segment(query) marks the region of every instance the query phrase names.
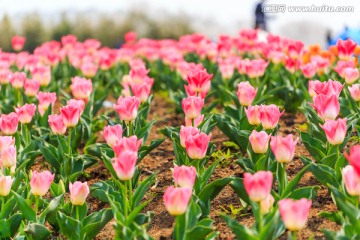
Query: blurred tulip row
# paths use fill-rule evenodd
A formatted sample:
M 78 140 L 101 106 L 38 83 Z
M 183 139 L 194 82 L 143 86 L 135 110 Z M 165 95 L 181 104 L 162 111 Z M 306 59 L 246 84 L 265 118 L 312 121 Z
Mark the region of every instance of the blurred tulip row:
M 212 201 L 226 186 L 230 186 L 239 197 L 243 211 L 254 216 L 253 226 L 248 226 L 225 214 L 220 215 L 238 239 L 277 239 L 286 234 L 289 239 L 296 239 L 299 231 L 306 227 L 312 203 L 320 186 L 305 186 L 298 184 L 306 172 L 310 172 L 322 186 L 328 189 L 338 212 L 322 212 L 321 216 L 342 226 L 340 231 L 323 230 L 326 239 L 356 239 L 360 234 L 359 219 L 360 175 L 359 114 L 360 90 L 358 62 L 360 47 L 351 40 L 339 40 L 337 44 L 326 51 L 316 45 L 306 46 L 301 42 L 269 34 L 264 38 L 255 30 L 241 30 L 238 36 L 221 35 L 215 43 L 202 34 L 185 35 L 178 40 L 137 39 L 136 33 L 130 32 L 125 35 L 126 43 L 119 49 L 104 48 L 95 38 L 80 42 L 73 35 L 63 36 L 61 42 L 52 41 L 42 44 L 32 53 L 20 52 L 26 40 L 19 35 L 12 38 L 13 53 L 0 51 L 0 217 L 0 239 L 46 239 L 53 235 L 74 239 L 94 239 L 110 221 L 114 225 L 115 239 L 153 239 L 148 232 L 154 214 L 144 210 L 151 201 L 148 196 L 156 181 L 156 173 L 145 173 L 138 164 L 168 137 L 173 144 L 173 186 L 168 186 L 163 195 L 164 208 L 175 218 L 172 236 L 176 240 L 218 239 L 219 233 L 210 214 Z M 182 126 L 165 126 L 159 130 L 165 137 L 155 139 L 151 130 L 156 121 L 149 117 L 154 94 L 165 93 L 174 104 L 176 114 L 184 116 Z M 223 159 L 213 157 L 217 147 L 211 140 L 215 126 L 228 137 L 238 158 L 236 162 L 243 171 L 240 176 L 225 176 L 219 179 L 213 176 Z M 307 122 L 297 129 L 297 137 L 291 134 L 283 135 L 280 127 L 281 117 L 290 113 L 303 113 Z M 106 167 L 108 176 L 90 185 L 81 181 L 90 167 L 100 163 Z M 291 179 L 288 175 L 289 164 L 296 156 L 302 161 L 302 169 Z M 104 203 L 107 208 L 89 211 L 89 195 Z M 299 156 L 296 149 L 303 145 L 311 157 Z

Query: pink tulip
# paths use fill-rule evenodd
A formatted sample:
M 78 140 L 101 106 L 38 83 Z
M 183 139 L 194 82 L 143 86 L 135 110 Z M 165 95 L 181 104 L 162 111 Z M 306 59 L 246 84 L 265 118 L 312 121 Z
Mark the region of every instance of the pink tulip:
M 10 168 L 16 165 L 16 150 L 15 146 L 9 146 L 9 147 L 0 151 L 0 159 L 3 166 L 7 168 Z
M 247 117 L 248 121 L 250 125 L 259 125 L 261 123 L 260 118 L 260 106 L 257 105 L 253 106 L 248 106 L 247 110 L 246 107 L 244 110 Z
M 343 69 L 343 72 L 346 84 L 350 85 L 354 83 L 355 81 L 359 79 L 359 70 L 356 68 L 347 68 Z
M 13 137 L 9 136 L 0 136 L 0 151 L 2 151 L 15 144 L 15 139 Z
M 300 66 L 300 68 L 305 78 L 309 78 L 309 79 L 315 76 L 317 70 L 316 68 L 316 64 L 312 62 L 310 62 L 304 65 Z
M 267 152 L 270 138 L 270 134 L 269 136 L 265 131 L 256 132 L 258 131 L 255 130 L 254 129 L 249 137 L 249 140 L 253 150 L 255 153 L 262 154 Z
M 273 136 L 271 137 L 270 146 L 274 154 L 277 161 L 281 163 L 289 163 L 293 159 L 295 151 L 295 148 L 298 141 L 298 137 L 294 140 L 293 141 L 293 136 L 294 135 L 290 134 L 285 137 L 277 136 Z
M 354 196 L 360 196 L 360 178 L 351 165 L 347 165 L 346 167 L 342 169 L 342 174 L 344 181 L 346 189 L 349 195 Z
M 13 181 L 13 179 L 9 176 L 0 176 L 0 196 L 5 197 L 9 195 Z
M 80 206 L 84 204 L 88 195 L 89 195 L 89 188 L 87 182 L 81 183 L 83 182 L 77 181 L 72 184 L 71 182 L 69 183 L 70 199 L 70 200 L 73 206 L 74 205 Z
M 31 80 L 27 79 L 24 84 L 25 95 L 29 97 L 35 97 L 37 94 L 40 88 L 40 84 L 39 82 L 35 80 Z
M 257 91 L 254 87 L 253 88 L 249 82 L 240 82 L 238 85 L 238 89 L 237 94 L 239 101 L 242 106 L 247 106 L 251 105 L 256 95 Z
M 23 72 L 17 72 L 10 74 L 10 82 L 13 88 L 18 89 L 23 88 L 25 82 L 27 78 L 25 73 Z
M 269 171 L 259 171 L 253 174 L 248 173 L 244 173 L 244 179 L 243 181 L 245 189 L 250 199 L 255 202 L 259 202 L 266 199 L 270 193 L 272 185 L 273 180 L 273 176 L 271 172 Z
M 270 193 L 266 198 L 260 201 L 260 211 L 262 215 L 266 214 L 271 210 L 273 206 L 275 201 L 273 196 Z
M 38 110 L 41 116 L 43 116 L 46 111 L 49 107 L 51 104 L 53 108 L 56 101 L 56 93 L 50 92 L 39 92 L 37 95 L 38 102 L 39 102 L 38 106 Z
M 12 46 L 12 48 L 16 51 L 21 51 L 24 45 L 26 40 L 25 37 L 15 35 L 15 37 L 14 35 L 11 40 Z
M 47 86 L 50 84 L 51 78 L 51 70 L 50 66 L 43 66 L 39 65 L 41 66 L 36 66 L 31 69 L 31 72 L 32 78 L 40 83 L 40 86 Z
M 128 122 L 129 121 L 133 121 L 135 120 L 137 116 L 138 110 L 140 103 L 140 99 L 136 97 L 132 96 L 127 96 L 129 97 L 119 97 L 119 98 L 116 105 L 114 105 L 114 109 L 118 112 L 120 119 L 120 120 Z
M 267 106 L 263 105 L 260 106 L 260 112 L 259 117 L 262 125 L 264 129 L 274 129 L 277 125 L 281 116 L 283 115 L 284 111 L 282 113 L 276 105 L 272 104 Z
M 193 136 L 189 135 L 185 141 L 185 145 L 186 151 L 189 157 L 193 159 L 203 159 L 206 155 L 207 149 L 210 141 L 211 135 L 207 135 L 204 133 L 200 133 L 198 134 Z
M 203 121 L 204 119 L 204 115 L 201 115 L 195 119 L 186 118 L 185 116 L 185 124 L 188 128 L 188 126 L 192 126 L 197 128 Z
M 302 229 L 305 227 L 309 214 L 310 209 L 312 204 L 311 200 L 310 200 L 303 198 L 299 200 L 287 199 L 280 200 L 279 203 L 278 201 L 280 214 L 286 228 L 291 231 L 297 231 Z
M 77 125 L 80 119 L 80 108 L 77 106 L 72 105 L 68 105 L 61 108 L 60 109 L 61 115 L 63 119 L 65 126 L 69 128 L 74 127 Z
M 341 119 L 340 118 L 336 120 L 328 120 L 330 119 L 325 120 L 325 124 L 319 126 L 323 129 L 330 144 L 335 145 L 337 145 L 342 144 L 345 138 L 347 131 L 347 124 L 346 126 L 347 118 Z
M 120 124 L 116 124 L 118 125 L 110 126 L 105 126 L 104 129 L 103 134 L 104 138 L 109 146 L 112 148 L 116 142 L 120 140 L 122 137 L 123 130 Z
M 12 135 L 16 133 L 19 121 L 18 115 L 15 113 L 13 112 L 7 115 L 3 114 L 2 113 L 0 120 L 0 127 L 2 132 L 6 135 Z
M 142 139 L 137 140 L 137 136 L 131 136 L 129 137 L 123 137 L 116 141 L 113 147 L 113 151 L 114 150 L 116 156 L 119 156 L 122 152 L 126 151 L 130 151 L 135 152 L 137 153 L 142 143 Z
M 196 178 L 196 168 L 192 166 L 189 167 L 184 165 L 182 166 L 175 166 L 174 169 L 173 174 L 175 185 L 175 186 L 180 187 L 187 187 L 192 188 L 195 182 Z
M 20 123 L 25 124 L 30 123 L 36 111 L 36 105 L 34 104 L 26 104 L 22 106 L 15 109 L 16 112 L 18 116 Z
M 71 105 L 76 107 L 80 109 L 80 115 L 82 114 L 85 108 L 85 104 L 84 100 L 81 100 L 71 99 L 67 101 L 67 105 L 70 106 L 71 106 Z
M 191 97 L 184 98 L 182 101 L 182 107 L 185 114 L 185 117 L 189 119 L 194 119 L 198 118 L 201 114 L 202 107 L 204 106 L 204 99 L 203 99 L 199 97 L 189 96 Z
M 31 180 L 30 181 L 31 193 L 36 196 L 44 196 L 48 191 L 50 187 L 50 186 L 54 179 L 54 175 L 47 171 L 40 172 L 34 171 L 32 174 Z
M 79 77 L 76 77 L 72 78 L 72 83 L 70 87 L 72 94 L 76 99 L 83 100 L 86 102 L 87 102 L 93 90 L 92 83 L 92 81 L 91 80 Z
M 317 83 L 313 85 L 313 88 L 317 95 L 323 94 L 326 95 L 330 95 L 334 94 L 337 96 L 339 96 L 342 90 L 343 86 L 340 82 L 332 80 L 329 80 L 325 82 L 315 82 Z
M 358 102 L 359 100 L 360 102 L 360 84 L 353 84 L 352 86 L 348 86 L 348 89 L 353 99 Z
M 184 127 L 185 126 L 181 126 L 180 131 L 180 142 L 182 147 L 185 147 L 185 143 L 186 139 L 190 136 L 194 136 L 200 133 L 200 130 L 198 128 L 190 126 Z
M 166 189 L 166 190 L 163 196 L 163 200 L 166 208 L 169 213 L 174 216 L 181 215 L 185 213 L 192 195 L 192 191 L 191 188 L 185 187 L 175 188 L 171 186 Z
M 48 122 L 51 129 L 54 134 L 63 135 L 65 134 L 67 128 L 64 122 L 62 115 L 49 115 L 48 118 Z
M 360 176 L 360 145 L 355 145 L 350 148 L 350 154 L 349 154 L 346 152 L 344 152 L 345 159 L 346 158 L 349 162 L 352 167 L 353 166 L 354 169 L 358 176 Z
M 315 96 L 313 100 L 314 102 L 312 105 L 319 115 L 323 120 L 329 119 L 334 120 L 338 115 L 340 111 L 340 106 L 338 98 L 335 94 L 327 95 L 321 94 L 316 96 Z
M 345 40 L 339 39 L 337 42 L 336 46 L 337 46 L 339 58 L 345 60 L 349 59 L 353 54 L 357 45 L 353 40 L 349 39 Z
M 132 151 L 128 150 L 127 150 L 120 152 L 112 161 L 112 165 L 117 175 L 120 180 L 125 181 L 129 180 L 134 176 L 136 163 L 138 158 L 137 152 Z

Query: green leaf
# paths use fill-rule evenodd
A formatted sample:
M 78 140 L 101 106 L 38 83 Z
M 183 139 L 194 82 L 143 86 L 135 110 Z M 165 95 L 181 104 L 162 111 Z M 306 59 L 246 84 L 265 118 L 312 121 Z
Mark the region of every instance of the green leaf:
M 51 232 L 43 225 L 36 223 L 31 223 L 26 227 L 24 231 L 32 237 L 32 238 L 40 240 L 47 239 L 48 236 L 50 236 Z
M 17 192 L 12 191 L 12 193 L 13 193 L 18 206 L 24 217 L 28 220 L 34 222 L 36 222 L 36 213 L 29 205 L 24 198 L 16 193 Z

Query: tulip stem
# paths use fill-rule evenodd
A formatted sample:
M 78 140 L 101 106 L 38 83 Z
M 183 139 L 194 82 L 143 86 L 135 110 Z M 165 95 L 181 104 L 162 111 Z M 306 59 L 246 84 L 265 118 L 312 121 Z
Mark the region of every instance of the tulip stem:
M 296 240 L 297 238 L 297 231 L 289 231 L 288 235 L 288 239 L 291 240 Z

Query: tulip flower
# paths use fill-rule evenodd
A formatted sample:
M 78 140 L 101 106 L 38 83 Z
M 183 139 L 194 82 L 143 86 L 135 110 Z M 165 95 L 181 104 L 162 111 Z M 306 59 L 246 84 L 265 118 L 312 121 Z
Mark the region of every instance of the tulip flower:
M 353 54 L 357 45 L 357 43 L 350 39 L 345 40 L 339 39 L 336 44 L 338 51 L 338 55 L 340 59 L 344 60 L 348 60 Z
M 0 196 L 4 197 L 8 196 L 11 190 L 12 182 L 13 184 L 13 179 L 9 176 L 0 176 Z
M 48 92 L 39 92 L 37 95 L 38 102 L 39 102 L 38 106 L 38 110 L 41 116 L 43 116 L 45 112 L 49 107 L 51 104 L 53 108 L 56 101 L 56 93 Z
M 63 135 L 65 134 L 67 128 L 64 122 L 62 115 L 49 115 L 48 118 L 48 122 L 51 129 L 54 134 Z
M 257 91 L 254 87 L 253 88 L 249 82 L 242 82 L 238 84 L 238 89 L 237 94 L 239 101 L 242 106 L 247 106 L 251 105 L 256 95 Z
M 355 101 L 359 102 L 360 100 L 360 84 L 353 84 L 352 86 L 348 86 L 348 91 L 349 89 L 350 94 Z
M 104 138 L 109 146 L 112 148 L 116 142 L 120 140 L 122 137 L 123 130 L 120 124 L 116 124 L 118 125 L 110 126 L 105 126 L 104 129 L 103 134 Z
M 193 159 L 203 159 L 206 155 L 207 149 L 210 141 L 211 135 L 207 135 L 204 133 L 200 133 L 198 134 L 193 136 L 189 135 L 185 141 L 185 145 L 186 151 L 189 157 Z
M 17 72 L 10 74 L 10 82 L 13 88 L 18 89 L 23 88 L 25 82 L 27 78 L 25 73 L 23 72 Z
M 83 100 L 86 102 L 87 102 L 93 90 L 92 83 L 92 81 L 91 80 L 79 77 L 75 77 L 73 78 L 72 79 L 72 83 L 70 87 L 72 94 L 75 98 L 79 100 Z
M 300 66 L 300 70 L 301 69 L 304 76 L 304 77 L 309 79 L 314 77 L 316 73 L 316 64 L 312 62 L 310 62 L 304 65 Z
M 346 84 L 350 85 L 354 83 L 355 81 L 359 79 L 359 70 L 356 68 L 347 68 L 343 69 L 344 78 L 346 83 Z
M 250 125 L 259 125 L 261 123 L 260 118 L 260 106 L 257 105 L 253 106 L 248 106 L 247 110 L 246 107 L 244 110 L 247 117 L 248 121 Z
M 305 227 L 309 214 L 310 209 L 312 204 L 310 200 L 303 198 L 299 200 L 287 199 L 283 199 L 278 202 L 279 206 L 280 215 L 284 223 L 286 228 L 291 231 L 297 231 L 302 229 Z
M 202 107 L 204 106 L 204 99 L 203 99 L 199 97 L 189 96 L 191 97 L 185 98 L 182 101 L 182 107 L 185 114 L 185 117 L 189 119 L 194 119 L 198 118 L 201 114 Z
M 24 87 L 25 95 L 29 97 L 35 97 L 37 94 L 40 88 L 40 84 L 39 82 L 35 80 L 31 80 L 27 79 L 24 84 Z
M 195 182 L 196 178 L 196 168 L 192 166 L 189 167 L 184 165 L 182 166 L 175 166 L 174 169 L 173 174 L 175 185 L 175 186 L 180 187 L 187 187 L 192 188 Z
M 17 114 L 13 112 L 9 114 L 8 115 L 4 114 L 1 115 L 0 122 L 0 127 L 2 132 L 6 135 L 12 135 L 16 133 L 19 121 L 19 118 Z
M 186 139 L 190 136 L 194 136 L 200 133 L 200 130 L 198 128 L 190 126 L 186 126 L 188 127 L 181 126 L 180 131 L 180 140 L 181 146 L 185 148 L 185 143 Z
M 282 113 L 276 105 L 272 104 L 267 106 L 263 105 L 260 106 L 260 112 L 259 117 L 262 125 L 265 130 L 270 129 L 274 129 L 277 125 L 281 116 L 283 115 L 284 111 Z
M 40 86 L 47 86 L 50 84 L 51 78 L 51 70 L 50 66 L 43 66 L 39 65 L 41 66 L 36 66 L 33 68 L 32 68 L 30 72 L 31 72 L 32 78 L 40 83 Z
M 342 144 L 345 138 L 347 131 L 347 126 L 346 124 L 347 120 L 345 117 L 344 119 L 330 120 L 325 120 L 325 124 L 319 126 L 323 129 L 330 144 L 335 145 L 337 145 Z
M 17 51 L 17 52 L 22 50 L 22 49 L 24 45 L 26 40 L 25 37 L 15 35 L 15 36 L 12 37 L 11 42 L 13 50 Z
M 138 157 L 137 152 L 132 151 L 128 150 L 126 150 L 117 154 L 117 155 L 112 161 L 112 165 L 119 179 L 123 181 L 131 180 L 134 175 L 135 171 L 136 164 Z
M 30 181 L 31 193 L 36 196 L 44 196 L 48 191 L 50 187 L 50 186 L 54 179 L 54 175 L 47 171 L 40 172 L 34 171 L 32 174 L 32 176 Z
M 315 103 L 311 104 L 316 111 L 323 120 L 329 119 L 334 120 L 338 115 L 340 111 L 340 106 L 338 98 L 335 94 L 327 95 L 322 94 L 315 96 L 313 100 L 314 102 Z
M 142 139 L 137 140 L 137 136 L 132 136 L 128 137 L 123 137 L 116 141 L 113 147 L 113 149 L 115 153 L 116 156 L 118 156 L 124 151 L 130 151 L 135 152 L 137 153 L 142 143 Z
M 14 166 L 16 166 L 16 150 L 15 146 L 9 146 L 9 147 L 0 151 L 0 159 L 3 166 L 3 167 L 10 168 Z
M 266 198 L 260 201 L 260 211 L 262 215 L 263 213 L 263 215 L 268 213 L 272 208 L 275 201 L 273 196 L 270 193 Z
M 273 136 L 271 137 L 270 146 L 274 154 L 277 161 L 281 163 L 289 163 L 293 159 L 295 151 L 295 148 L 298 141 L 298 137 L 296 140 L 293 140 L 293 136 L 294 135 L 290 134 L 285 137 L 277 136 Z
M 134 121 L 135 120 L 137 116 L 138 110 L 140 104 L 140 100 L 138 97 L 130 96 L 128 97 L 119 97 L 117 104 L 114 105 L 114 108 L 117 112 L 119 114 L 120 120 L 128 122 L 130 121 Z
M 354 196 L 360 196 L 360 177 L 355 171 L 353 166 L 349 165 L 346 166 L 346 167 L 342 169 L 342 174 L 345 185 L 345 187 L 349 195 Z
M 269 143 L 270 135 L 269 135 L 264 131 L 257 132 L 256 130 L 253 130 L 249 137 L 249 140 L 253 150 L 255 153 L 262 154 L 267 152 Z
M 360 145 L 355 145 L 350 148 L 350 154 L 349 154 L 346 152 L 344 152 L 345 159 L 346 158 L 349 162 L 352 167 L 353 166 L 354 169 L 356 173 L 360 176 Z
M 36 111 L 36 105 L 34 104 L 26 104 L 22 106 L 15 109 L 16 112 L 18 116 L 19 121 L 23 124 L 27 124 L 30 123 Z
M 77 106 L 72 105 L 68 105 L 61 108 L 60 109 L 61 115 L 63 119 L 65 126 L 69 128 L 74 127 L 77 125 L 80 119 L 80 108 Z
M 171 186 L 166 189 L 166 190 L 163 196 L 163 200 L 166 208 L 169 213 L 174 216 L 181 215 L 185 213 L 192 195 L 192 191 L 191 188 L 185 187 L 175 188 Z
M 2 151 L 15 144 L 15 139 L 13 137 L 9 136 L 0 136 L 0 151 Z
M 244 173 L 244 179 L 243 181 L 245 189 L 250 199 L 255 202 L 261 202 L 261 201 L 266 199 L 270 193 L 272 185 L 273 180 L 273 176 L 271 172 L 269 171 L 259 171 L 253 174 L 248 173 Z
M 77 181 L 72 184 L 73 183 L 69 183 L 70 199 L 72 205 L 80 206 L 84 204 L 89 193 L 90 192 L 89 189 L 87 182 L 81 183 L 83 182 Z

